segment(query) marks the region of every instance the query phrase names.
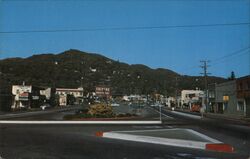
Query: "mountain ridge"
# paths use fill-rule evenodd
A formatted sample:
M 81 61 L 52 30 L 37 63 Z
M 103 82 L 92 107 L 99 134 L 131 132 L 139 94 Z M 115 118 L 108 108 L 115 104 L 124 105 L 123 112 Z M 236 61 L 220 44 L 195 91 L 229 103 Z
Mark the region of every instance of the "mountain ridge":
M 58 54 L 47 53 L 35 55 L 25 58 L 11 58 L 0 60 L 0 65 L 1 79 L 5 81 L 10 85 L 15 84 L 20 84 L 24 81 L 28 84 L 36 85 L 40 86 L 77 88 L 78 87 L 83 86 L 86 91 L 94 91 L 95 85 L 106 85 L 111 87 L 114 94 L 130 94 L 132 93 L 147 94 L 155 92 L 169 95 L 173 95 L 176 89 L 180 90 L 183 89 L 197 89 L 195 88 L 203 89 L 203 77 L 199 76 L 193 76 L 181 75 L 169 69 L 163 68 L 158 68 L 154 69 L 142 64 L 129 64 L 115 60 L 96 53 L 88 53 L 80 50 L 70 49 Z M 209 83 L 219 83 L 225 81 L 225 79 L 220 77 L 208 77 Z M 178 89 L 176 85 L 176 76 L 178 80 Z

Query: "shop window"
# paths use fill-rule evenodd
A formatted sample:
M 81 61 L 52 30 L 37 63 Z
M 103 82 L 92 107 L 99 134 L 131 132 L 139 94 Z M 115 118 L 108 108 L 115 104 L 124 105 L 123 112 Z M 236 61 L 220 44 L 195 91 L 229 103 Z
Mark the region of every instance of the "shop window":
M 237 110 L 240 111 L 244 111 L 245 104 L 244 100 L 241 100 L 237 102 Z

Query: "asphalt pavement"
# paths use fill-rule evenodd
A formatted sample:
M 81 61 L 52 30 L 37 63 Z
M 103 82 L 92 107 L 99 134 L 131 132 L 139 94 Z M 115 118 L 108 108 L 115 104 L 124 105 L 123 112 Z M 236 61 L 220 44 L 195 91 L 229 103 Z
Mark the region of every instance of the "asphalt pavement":
M 249 133 L 242 131 L 229 131 L 223 127 L 219 127 L 208 122 L 208 123 L 198 120 L 193 120 L 184 116 L 174 114 L 174 115 L 164 110 L 162 116 L 163 118 L 164 124 L 138 125 L 133 124 L 121 125 L 100 125 L 96 124 L 90 125 L 77 125 L 73 124 L 69 125 L 45 124 L 0 124 L 0 158 L 9 159 L 27 159 L 31 158 L 38 159 L 55 159 L 63 158 L 72 159 L 76 158 L 97 159 L 148 159 L 180 159 L 184 158 L 191 159 L 208 159 L 227 158 L 247 159 L 250 155 L 250 141 Z M 145 143 L 98 137 L 95 134 L 100 131 L 104 132 L 138 130 L 175 129 L 177 128 L 184 128 L 191 129 L 225 143 L 231 144 L 235 149 L 235 153 L 225 153 L 187 148 Z M 31 116 L 20 117 L 14 119 L 23 120 L 61 120 L 64 114 L 70 113 L 74 113 L 73 109 L 65 112 L 56 112 L 45 114 L 38 114 Z M 159 110 L 148 107 L 145 107 L 141 114 L 144 118 L 159 120 Z
M 202 158 L 243 158 L 247 155 L 236 153 L 231 154 L 227 153 L 222 153 L 177 147 L 157 145 L 158 144 L 151 144 L 103 138 L 94 136 L 96 131 L 105 131 L 132 130 L 139 129 L 139 125 L 115 126 L 85 125 L 80 126 L 78 125 L 25 125 L 1 125 L 1 131 L 0 136 L 1 140 L 0 149 L 1 158 L 12 159 L 18 158 L 19 159 L 25 158 L 51 159 L 63 158 L 72 159 L 86 159 L 130 159 L 153 159 L 174 158 L 172 159 L 187 158 L 193 159 Z M 141 126 L 141 129 L 145 129 L 145 126 Z

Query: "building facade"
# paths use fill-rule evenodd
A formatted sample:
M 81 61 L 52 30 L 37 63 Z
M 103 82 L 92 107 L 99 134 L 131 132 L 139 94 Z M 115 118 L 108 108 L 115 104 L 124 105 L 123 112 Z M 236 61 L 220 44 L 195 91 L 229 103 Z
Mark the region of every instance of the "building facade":
M 79 104 L 83 103 L 83 98 L 84 100 L 83 94 L 84 90 L 81 86 L 80 88 L 75 88 L 77 89 L 71 88 L 56 88 L 56 94 L 58 95 L 59 99 L 59 105 L 61 106 L 65 106 L 69 104 Z M 73 95 L 74 101 L 69 97 Z
M 202 100 L 204 97 L 204 92 L 200 90 L 182 90 L 181 93 L 181 104 L 182 108 L 185 108 L 191 110 L 191 108 L 192 104 L 199 103 L 201 107 L 202 103 L 203 100 Z
M 231 117 L 245 118 L 249 118 L 250 116 L 250 76 L 247 76 L 219 84 L 215 84 L 215 96 L 214 113 L 217 113 L 227 115 Z
M 41 107 L 39 106 L 43 103 L 43 99 L 41 97 L 40 92 L 41 88 L 29 85 L 14 85 L 13 84 L 12 89 L 13 100 L 11 108 L 14 110 L 16 109 L 20 109 L 25 108 L 25 109 L 36 108 Z
M 250 75 L 248 76 L 242 77 L 237 79 L 236 83 L 237 99 L 238 97 L 237 106 L 237 111 L 241 111 L 245 117 L 250 118 Z
M 236 80 L 232 80 L 232 81 L 225 82 L 220 84 L 217 84 L 215 89 L 216 95 L 215 102 L 216 100 L 215 113 L 225 114 L 235 116 L 243 115 L 243 112 L 237 110 L 237 104 L 236 87 Z

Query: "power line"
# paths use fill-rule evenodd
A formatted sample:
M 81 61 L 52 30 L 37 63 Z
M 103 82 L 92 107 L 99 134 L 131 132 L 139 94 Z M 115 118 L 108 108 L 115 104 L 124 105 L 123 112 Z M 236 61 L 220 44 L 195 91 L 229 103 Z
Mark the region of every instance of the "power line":
M 221 63 L 225 61 L 226 59 L 236 55 L 241 56 L 241 55 L 249 53 L 250 50 L 247 49 L 250 49 L 250 46 L 247 47 L 243 48 L 242 48 L 229 54 L 218 58 L 214 60 L 209 61 L 214 64 L 212 65 L 218 65 L 216 64 Z M 188 71 L 186 70 L 196 69 L 197 67 L 197 65 L 193 65 L 193 66 L 182 68 L 184 69 L 180 71 Z M 246 51 L 248 50 L 248 52 L 244 52 Z
M 216 65 L 221 64 L 230 60 L 235 60 L 236 57 L 233 59 L 224 58 L 218 61 L 214 62 L 213 61 L 213 65 Z M 250 50 L 243 50 L 247 52 L 243 52 L 243 51 L 237 54 L 237 57 L 239 57 L 246 54 L 250 54 Z
M 1 31 L 0 34 L 10 34 L 29 33 L 44 33 L 63 32 L 79 32 L 98 31 L 111 31 L 130 30 L 145 30 L 158 29 L 162 29 L 181 28 L 191 28 L 200 27 L 204 27 L 229 26 L 235 26 L 250 25 L 250 22 L 244 22 L 240 23 L 226 23 L 208 24 L 202 24 L 184 25 L 176 25 L 158 26 L 143 26 L 125 27 L 111 27 L 95 28 L 91 28 L 73 29 L 61 29 L 35 30 L 31 30 L 13 31 Z
M 237 55 L 249 49 L 250 47 L 249 45 L 248 47 L 244 48 L 241 49 L 236 51 L 229 54 L 216 59 L 211 62 L 216 62 L 224 59 L 232 56 Z

